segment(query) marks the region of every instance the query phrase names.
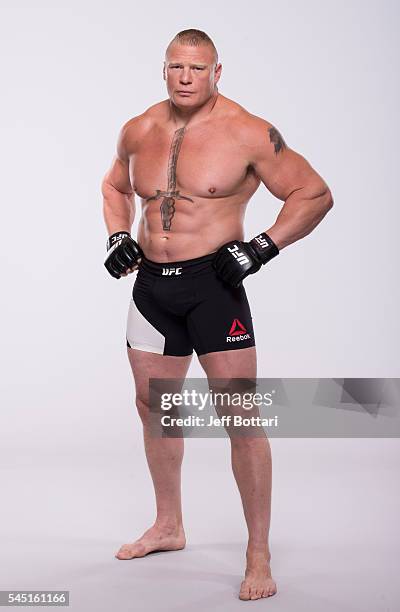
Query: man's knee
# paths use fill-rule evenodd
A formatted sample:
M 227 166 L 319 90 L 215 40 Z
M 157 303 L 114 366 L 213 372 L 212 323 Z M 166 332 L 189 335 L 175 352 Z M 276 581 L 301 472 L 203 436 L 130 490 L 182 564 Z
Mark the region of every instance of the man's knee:
M 267 438 L 267 435 L 262 427 L 255 427 L 250 430 L 247 428 L 238 429 L 231 431 L 229 436 L 231 444 L 233 450 L 241 451 L 245 453 L 258 452 L 259 448 L 265 446 Z
M 143 425 L 147 425 L 148 423 L 150 410 L 148 398 L 137 396 L 136 397 L 136 405 L 138 412 L 139 415 L 142 421 Z

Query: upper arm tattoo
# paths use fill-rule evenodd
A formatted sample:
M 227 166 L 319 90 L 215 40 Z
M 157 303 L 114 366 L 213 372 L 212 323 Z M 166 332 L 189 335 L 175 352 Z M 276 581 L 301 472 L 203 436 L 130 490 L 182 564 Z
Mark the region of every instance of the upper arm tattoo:
M 283 138 L 280 133 L 275 127 L 270 127 L 272 128 L 268 128 L 269 138 L 270 136 L 270 142 L 274 144 L 274 151 L 276 155 L 284 149 L 288 147 L 287 146 Z

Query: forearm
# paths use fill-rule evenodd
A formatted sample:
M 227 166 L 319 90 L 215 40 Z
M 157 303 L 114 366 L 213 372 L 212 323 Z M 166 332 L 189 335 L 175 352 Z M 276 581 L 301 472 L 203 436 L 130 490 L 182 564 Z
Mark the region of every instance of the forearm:
M 312 188 L 304 188 L 294 191 L 286 200 L 275 222 L 266 232 L 274 242 L 280 250 L 287 246 L 308 235 L 321 221 L 333 205 L 333 200 L 331 192 L 325 185 Z
M 130 232 L 135 216 L 135 209 L 134 194 L 126 194 L 119 191 L 109 183 L 103 182 L 102 186 L 103 204 L 103 216 L 109 235 L 121 231 L 125 231 Z

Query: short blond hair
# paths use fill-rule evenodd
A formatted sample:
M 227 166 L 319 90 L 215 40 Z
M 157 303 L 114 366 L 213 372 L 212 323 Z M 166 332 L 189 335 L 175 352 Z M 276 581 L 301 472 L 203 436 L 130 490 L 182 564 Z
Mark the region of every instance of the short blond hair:
M 200 30 L 191 28 L 178 32 L 175 36 L 170 42 L 167 48 L 166 54 L 173 43 L 184 45 L 195 46 L 206 45 L 211 46 L 214 52 L 215 63 L 218 63 L 218 53 L 216 48 L 211 38 L 204 32 Z

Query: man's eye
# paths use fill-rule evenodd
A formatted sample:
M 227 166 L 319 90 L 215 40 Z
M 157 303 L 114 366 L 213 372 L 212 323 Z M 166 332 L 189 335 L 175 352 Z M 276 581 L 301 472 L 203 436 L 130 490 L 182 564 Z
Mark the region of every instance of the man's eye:
M 168 68 L 173 69 L 179 69 L 182 67 L 178 65 L 173 65 L 175 66 L 171 66 Z M 193 67 L 196 70 L 198 70 L 201 71 L 205 69 L 202 67 L 195 67 L 197 66 Z

